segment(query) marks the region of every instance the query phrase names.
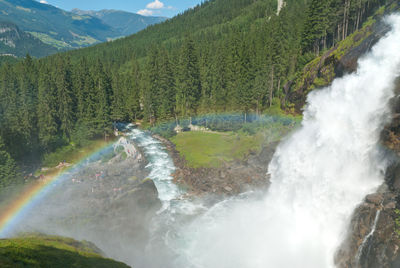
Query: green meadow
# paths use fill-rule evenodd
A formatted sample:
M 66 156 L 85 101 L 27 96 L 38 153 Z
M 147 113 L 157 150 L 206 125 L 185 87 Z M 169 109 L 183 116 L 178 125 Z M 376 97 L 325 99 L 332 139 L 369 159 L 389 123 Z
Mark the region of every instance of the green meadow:
M 5 268 L 9 268 L 30 267 L 34 268 L 67 267 L 73 267 L 117 268 L 126 268 L 130 266 L 105 258 L 100 255 L 100 250 L 95 247 L 92 243 L 84 241 L 79 242 L 72 239 L 55 236 L 47 236 L 35 234 L 31 234 L 20 237 L 11 239 L 0 239 L 0 267 Z

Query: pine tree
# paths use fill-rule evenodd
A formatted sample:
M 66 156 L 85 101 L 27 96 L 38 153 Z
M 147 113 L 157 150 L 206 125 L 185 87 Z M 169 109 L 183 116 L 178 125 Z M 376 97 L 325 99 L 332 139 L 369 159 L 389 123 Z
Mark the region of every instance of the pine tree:
M 127 91 L 127 84 L 125 83 L 125 79 L 126 79 L 122 74 L 118 73 L 113 73 L 112 78 L 112 83 L 113 95 L 111 111 L 111 118 L 113 121 L 117 121 L 121 122 L 127 120 L 126 104 L 127 100 L 126 101 Z
M 150 49 L 145 70 L 146 74 L 145 77 L 143 90 L 144 110 L 144 115 L 146 120 L 154 123 L 158 116 L 158 109 L 160 108 L 161 98 L 159 94 L 161 85 L 160 76 L 159 78 L 160 72 L 159 55 L 160 53 L 158 49 L 154 46 L 150 48 Z
M 16 182 L 17 182 L 18 176 L 18 175 L 15 162 L 11 157 L 9 153 L 5 150 L 5 148 L 4 143 L 0 135 L 0 188 L 2 188 L 10 185 Z
M 98 61 L 95 68 L 95 75 L 94 82 L 95 82 L 94 86 L 97 98 L 96 99 L 95 109 L 96 113 L 96 127 L 99 134 L 101 133 L 110 132 L 110 108 L 112 96 L 111 95 L 112 90 L 111 83 L 110 79 L 106 73 L 102 64 L 100 61 Z
M 159 94 L 160 102 L 159 106 L 158 113 L 160 119 L 168 119 L 173 117 L 175 113 L 175 104 L 176 96 L 175 89 L 174 76 L 169 58 L 168 52 L 164 49 L 159 52 L 161 53 L 160 57 L 159 68 Z
M 141 80 L 139 67 L 136 61 L 132 61 L 132 68 L 131 72 L 125 75 L 124 83 L 126 86 L 126 107 L 125 107 L 129 121 L 130 120 L 136 121 L 141 114 L 140 90 L 140 86 L 139 84 Z
M 5 64 L 1 70 L 0 75 L 0 113 L 1 117 L 0 124 L 0 134 L 4 140 L 8 150 L 12 152 L 12 156 L 16 158 L 24 157 L 25 151 L 23 130 L 20 125 L 19 100 L 20 102 L 18 84 L 16 78 L 17 74 L 12 66 Z
M 317 0 L 312 0 L 308 8 L 306 21 L 304 25 L 304 30 L 302 36 L 302 45 L 304 52 L 313 51 L 314 54 L 319 55 L 321 48 L 326 49 L 327 45 L 327 37 L 329 26 L 329 17 L 331 12 L 330 7 L 330 0 L 323 1 Z
M 76 117 L 79 122 L 85 119 L 88 107 L 87 101 L 89 96 L 89 87 L 91 86 L 86 83 L 90 83 L 88 76 L 90 76 L 89 69 L 86 57 L 82 57 L 80 60 L 78 65 L 73 68 L 72 79 L 73 86 L 73 90 L 76 100 Z
M 198 101 L 201 95 L 201 86 L 199 64 L 198 58 L 194 42 L 192 38 L 186 38 L 183 45 L 181 49 L 180 61 L 179 66 L 179 71 L 177 75 L 177 80 L 176 89 L 177 93 L 176 100 L 176 108 L 177 112 L 182 116 L 191 116 L 195 114 L 198 106 Z
M 75 115 L 74 110 L 74 101 L 72 88 L 71 75 L 71 69 L 70 65 L 69 58 L 64 59 L 59 55 L 56 60 L 55 79 L 56 86 L 57 90 L 58 110 L 58 118 L 60 122 L 60 128 L 65 138 L 69 139 L 73 130 L 74 126 Z
M 54 149 L 56 145 L 57 139 L 58 129 L 57 120 L 56 97 L 57 93 L 55 84 L 52 80 L 50 74 L 50 70 L 44 65 L 40 70 L 38 89 L 39 89 L 38 98 L 38 108 L 37 110 L 38 120 L 39 138 L 41 146 L 43 147 L 45 151 L 50 151 Z
M 36 82 L 37 75 L 36 68 L 32 59 L 28 54 L 24 61 L 17 65 L 16 68 L 18 79 L 18 118 L 19 116 L 18 127 L 22 136 L 20 142 L 25 148 L 25 156 L 27 157 L 31 154 L 36 154 L 38 149 L 37 124 L 37 117 L 36 113 L 37 101 L 37 80 Z

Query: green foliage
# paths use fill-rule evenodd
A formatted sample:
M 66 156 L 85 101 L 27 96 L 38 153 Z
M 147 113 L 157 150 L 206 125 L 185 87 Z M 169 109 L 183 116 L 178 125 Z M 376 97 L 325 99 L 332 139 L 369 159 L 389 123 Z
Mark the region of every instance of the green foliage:
M 1 136 L 0 137 L 0 188 L 3 188 L 9 186 L 18 182 L 19 175 L 17 171 L 16 165 L 14 161 L 5 149 L 4 143 L 3 142 Z
M 302 46 L 303 52 L 312 52 L 317 56 L 329 47 L 345 39 L 350 34 L 360 29 L 364 21 L 378 9 L 377 15 L 383 14 L 385 10 L 385 5 L 387 1 L 383 0 L 360 0 L 356 1 L 346 0 L 329 0 L 323 1 L 315 0 L 311 0 L 307 10 L 307 17 L 304 25 L 304 29 L 302 35 Z
M 275 115 L 284 115 L 284 113 L 281 108 L 281 102 L 279 98 L 273 98 L 271 106 L 266 109 L 266 111 L 268 114 Z
M 395 221 L 395 231 L 398 236 L 400 236 L 400 211 L 399 209 L 395 209 L 395 211 L 394 211 L 396 216 Z
M 34 61 L 28 56 L 25 60 L 12 65 L 4 64 L 0 69 L 0 134 L 4 140 L 5 150 L 17 161 L 34 161 L 50 154 L 63 145 L 75 142 L 76 146 L 84 146 L 91 140 L 111 134 L 113 122 L 142 121 L 144 126 L 155 127 L 158 133 L 167 137 L 174 135 L 172 126 L 164 126 L 159 123 L 173 120 L 185 128 L 191 123 L 217 131 L 238 131 L 247 123 L 252 123 L 254 118 L 264 113 L 282 116 L 294 107 L 289 101 L 292 91 L 291 81 L 295 79 L 302 84 L 315 70 L 306 68 L 318 66 L 318 59 L 306 65 L 316 55 L 309 45 L 326 39 L 326 47 L 337 44 L 338 39 L 332 30 L 344 23 L 349 25 L 346 37 L 366 21 L 367 15 L 376 11 L 382 4 L 382 0 L 371 0 L 368 6 L 361 0 L 361 8 L 351 1 L 350 9 L 342 5 L 350 0 L 308 1 L 287 0 L 284 8 L 276 15 L 276 0 L 255 1 L 251 0 L 211 0 L 204 3 L 163 23 L 152 26 L 135 35 L 89 48 L 64 53 Z M 60 15 L 55 8 L 32 1 L 26 1 L 16 13 L 31 16 L 40 6 L 45 12 L 54 11 L 54 16 Z M 82 31 L 74 31 L 74 38 L 85 37 L 82 24 L 91 22 L 75 14 L 64 23 L 68 24 L 72 19 Z M 315 81 L 317 86 L 329 80 L 322 76 Z M 212 116 L 200 118 L 198 114 L 222 114 L 222 117 Z M 326 68 L 327 75 L 332 76 L 334 68 Z M 32 31 L 43 32 L 54 37 L 54 33 L 33 29 Z M 327 14 L 327 10 L 334 11 L 333 15 L 323 16 L 319 13 Z M 307 75 L 303 76 L 301 71 L 305 65 Z M 312 24 L 309 34 L 304 27 Z M 0 7 L 4 6 L 9 1 L 0 1 Z M 246 127 L 245 132 L 253 134 L 252 130 Z M 237 117 L 222 118 L 227 114 Z M 339 46 L 349 47 L 343 41 Z M 360 42 L 353 39 L 350 43 Z M 72 42 L 76 39 L 67 39 Z
M 95 268 L 105 267 L 125 268 L 129 266 L 122 263 L 102 257 L 99 249 L 91 243 L 86 241 L 79 242 L 72 239 L 55 236 L 48 236 L 33 234 L 29 234 L 21 237 L 10 239 L 4 239 L 0 240 L 0 266 L 6 268 L 29 267 L 97 267 Z
M 1 66 L 6 63 L 10 64 L 14 64 L 18 62 L 18 58 L 17 58 L 13 56 L 0 56 L 0 66 Z
M 0 51 L 0 55 L 11 55 L 14 57 L 23 57 L 27 54 L 30 54 L 35 57 L 43 57 L 58 52 L 58 49 L 44 43 L 30 34 L 22 31 L 15 24 L 8 22 L 0 22 L 0 29 L 4 29 L 0 34 Z
M 73 143 L 65 144 L 65 143 L 53 152 L 44 154 L 42 164 L 46 167 L 55 167 L 61 162 L 65 161 L 69 163 L 76 163 L 80 161 L 84 157 L 86 157 L 99 148 L 104 146 L 108 143 L 103 140 L 99 139 L 100 140 L 95 140 L 87 141 L 83 144 L 78 145 Z
M 76 150 L 74 145 L 70 144 L 70 145 L 63 146 L 59 148 L 54 152 L 47 154 L 44 155 L 42 164 L 46 167 L 52 167 L 56 166 L 60 163 L 67 160 L 70 156 Z

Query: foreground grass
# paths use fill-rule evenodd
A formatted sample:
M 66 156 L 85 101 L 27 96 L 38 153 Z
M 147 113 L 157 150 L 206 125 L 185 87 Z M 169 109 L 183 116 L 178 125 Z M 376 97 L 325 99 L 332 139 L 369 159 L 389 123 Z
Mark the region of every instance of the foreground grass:
M 33 235 L 27 235 L 19 238 L 9 239 L 0 239 L 0 267 L 8 268 L 31 267 L 71 267 L 122 268 L 126 268 L 130 266 L 110 259 L 103 258 L 100 254 L 99 250 L 92 244 L 88 242 L 79 242 L 72 239 L 55 236 Z
M 259 133 L 253 136 L 242 134 L 244 133 L 224 132 L 219 133 L 217 132 L 183 132 L 170 139 L 176 146 L 176 148 L 185 159 L 190 167 L 198 168 L 199 167 L 220 167 L 225 162 L 230 162 L 236 159 L 242 159 L 246 157 L 251 150 L 256 151 L 260 149 L 264 139 L 263 135 Z

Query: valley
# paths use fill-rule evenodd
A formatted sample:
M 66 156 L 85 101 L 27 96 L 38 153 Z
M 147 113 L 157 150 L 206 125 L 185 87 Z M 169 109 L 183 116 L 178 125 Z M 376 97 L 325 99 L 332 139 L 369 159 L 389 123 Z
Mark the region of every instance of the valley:
M 108 9 L 89 11 L 78 9 L 66 12 L 50 5 L 26 0 L 13 2 L 0 1 L 0 16 L 35 19 L 35 14 L 43 14 L 44 21 L 54 15 L 66 17 L 65 33 L 56 22 L 53 30 L 9 22 L 0 23 L 0 48 L 8 49 L 0 60 L 0 249 L 8 258 L 0 258 L 0 266 L 77 267 L 215 268 L 219 267 L 346 268 L 394 268 L 400 264 L 399 158 L 400 150 L 399 107 L 400 25 L 398 0 L 300 0 L 212 0 L 203 2 L 169 19 L 162 16 L 144 18 L 132 13 Z M 170 8 L 167 3 L 156 1 L 143 6 L 161 8 L 150 10 L 158 13 Z

